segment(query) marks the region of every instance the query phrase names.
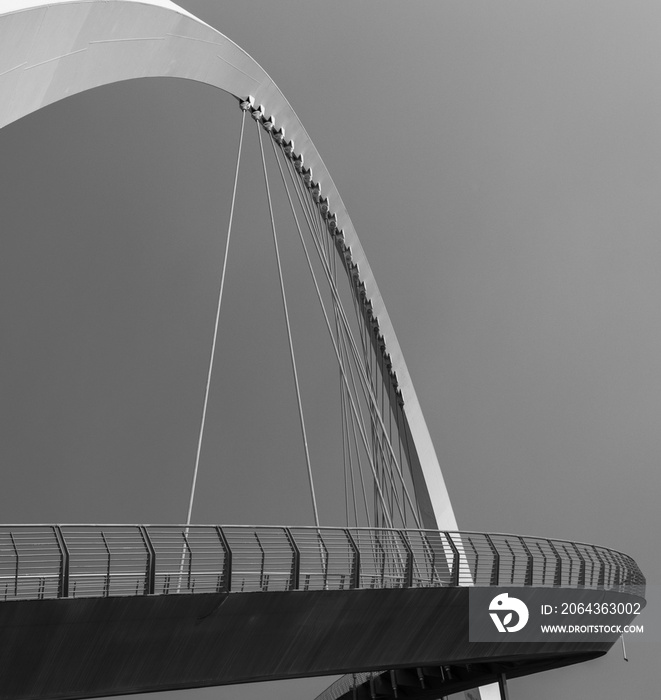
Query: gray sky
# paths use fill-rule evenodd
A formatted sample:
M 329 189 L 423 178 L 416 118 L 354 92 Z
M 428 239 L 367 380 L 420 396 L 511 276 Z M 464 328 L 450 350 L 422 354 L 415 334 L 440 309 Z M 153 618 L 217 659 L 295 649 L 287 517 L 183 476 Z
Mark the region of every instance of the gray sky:
M 652 585 L 660 576 L 657 550 L 661 400 L 661 92 L 661 7 L 656 3 L 571 0 L 499 2 L 252 1 L 185 0 L 179 3 L 245 48 L 273 77 L 303 121 L 342 194 L 381 288 L 419 395 L 461 528 L 584 540 L 626 551 L 637 560 Z M 0 369 L 3 434 L 0 447 L 6 478 L 0 496 L 4 522 L 183 522 L 206 373 L 239 115 L 235 102 L 205 86 L 162 80 L 117 85 L 64 101 L 0 131 L 3 251 L 0 261 L 0 313 L 5 361 Z M 239 194 L 241 233 L 233 248 L 195 520 L 199 522 L 309 523 L 305 476 L 290 435 L 296 435 L 286 365 L 277 360 L 284 336 L 271 280 L 273 263 L 257 169 L 246 169 Z M 658 631 L 627 639 L 628 665 L 617 648 L 603 660 L 510 683 L 512 699 L 657 697 Z M 311 681 L 188 692 L 186 698 L 310 697 Z M 340 519 L 336 486 L 322 460 L 333 460 L 321 414 L 311 419 L 319 447 L 322 521 L 330 525 Z M 307 392 L 316 397 L 327 376 L 310 360 Z M 297 291 L 295 252 L 291 252 L 288 281 Z M 301 287 L 299 318 L 308 318 Z

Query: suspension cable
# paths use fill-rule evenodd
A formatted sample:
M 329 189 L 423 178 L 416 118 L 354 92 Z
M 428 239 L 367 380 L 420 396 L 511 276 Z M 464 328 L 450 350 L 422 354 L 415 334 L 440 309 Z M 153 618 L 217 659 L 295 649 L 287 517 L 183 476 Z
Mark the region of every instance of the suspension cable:
M 303 440 L 315 524 L 318 528 L 320 526 L 309 452 L 299 384 L 287 303 L 277 237 L 271 196 L 260 124 L 256 121 L 266 189 L 276 258 L 278 270 L 281 295 L 289 344 L 290 356 L 296 392 L 300 424 Z
M 300 193 L 303 189 L 301 183 L 293 175 L 289 165 L 289 173 L 292 180 L 295 184 L 296 193 L 311 232 L 313 240 L 333 296 L 334 308 L 341 316 L 345 333 L 348 338 L 356 366 L 360 369 L 359 375 L 363 380 L 363 389 L 370 413 L 372 432 L 372 449 L 367 452 L 372 452 L 376 457 L 378 448 L 383 464 L 379 472 L 384 471 L 383 476 L 375 475 L 375 494 L 376 504 L 380 504 L 383 510 L 388 511 L 391 517 L 393 512 L 392 495 L 390 508 L 387 507 L 379 485 L 387 473 L 392 491 L 396 492 L 394 485 L 392 471 L 392 464 L 394 463 L 401 481 L 403 490 L 410 504 L 410 497 L 400 468 L 393 450 L 387 429 L 379 411 L 379 392 L 374 393 L 372 382 L 378 387 L 378 381 L 371 377 L 369 382 L 358 359 L 357 347 L 355 341 L 348 325 L 348 320 L 342 306 L 332 274 L 332 268 L 329 264 L 328 247 L 321 244 L 320 239 L 321 232 L 320 228 L 321 218 L 308 215 L 312 212 L 309 196 L 302 198 Z M 395 495 L 397 507 L 403 522 L 405 522 L 405 506 L 403 511 L 396 495 Z M 351 362 L 349 368 L 356 391 Z M 388 449 L 389 459 L 384 450 L 383 439 Z M 384 392 L 381 390 L 381 402 L 383 411 Z M 376 363 L 372 368 L 378 372 Z M 389 482 L 385 481 L 381 485 L 386 486 Z M 366 429 L 363 423 L 361 433 Z M 367 348 L 363 345 L 364 353 Z M 338 362 L 342 362 L 338 356 Z
M 347 347 L 347 340 L 346 335 L 340 335 L 340 343 L 339 345 L 342 356 L 346 356 L 346 363 L 348 367 L 350 380 L 354 395 L 359 396 L 358 390 L 352 364 L 350 361 L 349 354 Z M 359 429 L 362 433 L 366 433 L 365 420 L 360 403 L 357 404 L 358 413 L 355 419 L 352 413 L 351 418 L 354 437 L 354 442 L 356 439 L 356 427 L 355 422 L 359 421 Z M 362 482 L 362 466 L 360 460 L 360 454 L 356 443 L 356 454 Z M 346 391 L 348 396 L 351 400 L 351 391 L 347 383 Z M 366 498 L 364 491 L 365 487 L 363 481 L 362 485 L 364 498 Z M 370 411 L 372 410 L 368 404 L 366 407 Z M 365 504 L 368 502 L 365 499 Z
M 394 483 L 392 465 L 395 465 L 402 487 L 403 494 L 409 505 L 418 526 L 420 522 L 416 515 L 401 468 L 397 460 L 391 443 L 392 437 L 392 424 L 390 419 L 387 429 L 382 416 L 384 410 L 385 388 L 378 392 L 378 385 L 383 383 L 377 379 L 380 370 L 383 375 L 383 357 L 377 365 L 378 357 L 372 365 L 373 373 L 365 374 L 368 367 L 364 368 L 358 360 L 358 349 L 350 329 L 348 320 L 339 297 L 328 256 L 328 247 L 320 244 L 321 220 L 319 216 L 307 216 L 313 211 L 309 193 L 307 197 L 301 197 L 301 191 L 305 192 L 299 180 L 293 176 L 289 165 L 289 174 L 295 185 L 295 190 L 312 235 L 313 241 L 333 295 L 334 309 L 339 312 L 354 360 L 362 380 L 362 387 L 370 413 L 372 433 L 372 451 L 377 457 L 377 448 L 382 460 L 378 460 L 383 474 L 375 475 L 375 489 L 380 493 L 375 493 L 375 504 L 379 504 L 392 515 L 394 511 L 393 506 L 393 495 L 403 523 L 406 523 L 406 505 L 402 510 Z M 389 509 L 382 498 L 381 490 L 377 484 L 387 486 L 389 481 L 392 490 Z M 354 382 L 351 362 L 349 368 Z M 368 351 L 363 342 L 363 352 Z M 384 449 L 384 440 L 388 450 Z M 390 401 L 390 390 L 387 395 Z M 384 481 L 387 474 L 388 481 Z
M 358 464 L 358 470 L 360 478 L 362 495 L 363 495 L 363 501 L 366 514 L 367 526 L 371 528 L 371 521 L 363 472 L 358 443 L 358 440 L 356 432 L 356 423 L 353 414 L 351 416 L 350 414 L 352 430 L 354 441 L 354 447 Z
M 339 365 L 342 369 L 342 362 L 340 358 L 340 353 L 334 339 L 329 319 L 324 306 L 319 288 L 306 245 L 303 238 L 302 233 L 285 178 L 283 170 L 273 144 L 276 159 L 285 188 L 301 242 L 321 307 L 324 318 Z M 366 437 L 359 424 L 360 432 L 375 479 L 379 496 L 383 505 L 385 502 L 384 496 L 376 479 L 376 470 L 369 451 Z M 353 412 L 357 417 L 357 411 L 353 399 L 349 393 L 350 405 Z M 343 371 L 342 376 L 344 382 L 348 389 L 348 384 L 346 376 Z M 388 527 L 392 527 L 392 521 L 388 517 Z M 261 142 L 261 131 L 260 133 L 260 144 Z
M 211 351 L 208 369 L 204 400 L 192 481 L 186 522 L 188 526 L 191 521 L 196 486 L 208 404 L 215 352 L 217 340 L 220 313 L 224 288 L 229 248 L 235 204 L 241 156 L 246 112 L 243 110 L 240 136 L 234 181 L 227 235 L 221 277 L 215 320 Z
M 380 366 L 376 357 L 369 375 L 366 373 L 368 368 L 363 366 L 359 360 L 359 353 L 337 290 L 331 275 L 327 259 L 322 254 L 322 249 L 318 237 L 313 235 L 312 238 L 333 295 L 334 307 L 339 314 L 344 332 L 342 336 L 342 343 L 347 353 L 347 340 L 358 371 L 370 416 L 372 439 L 371 453 L 376 457 L 380 454 L 381 460 L 376 464 L 378 474 L 375 474 L 375 503 L 392 515 L 393 509 L 387 507 L 380 486 L 388 485 L 384 478 L 388 472 L 390 483 L 394 489 L 391 472 L 394 463 L 406 498 L 418 526 L 420 522 L 417 517 L 400 466 L 397 461 L 382 415 L 383 410 L 384 394 L 382 389 L 380 402 L 378 387 L 382 383 L 378 378 Z M 348 366 L 355 392 L 357 393 L 351 362 Z M 399 503 L 396 504 L 404 523 L 405 517 Z M 358 408 L 361 415 L 362 431 L 366 431 L 359 403 Z M 297 179 L 293 177 L 290 167 L 289 173 L 292 180 L 302 188 Z M 312 231 L 312 224 L 308 218 L 308 224 Z M 298 190 L 299 203 L 303 205 Z M 385 440 L 387 450 L 383 448 Z M 381 412 L 378 406 L 381 402 Z M 379 474 L 383 469 L 384 475 Z M 385 452 L 389 453 L 389 459 Z
M 354 517 L 356 526 L 360 525 L 358 521 L 357 503 L 354 473 L 354 465 L 351 456 L 351 434 L 349 430 L 349 421 L 350 419 L 354 440 L 357 464 L 360 474 L 363 491 L 363 496 L 365 491 L 362 473 L 362 469 L 356 434 L 356 430 L 353 415 L 345 414 L 345 420 L 347 444 L 351 482 L 352 495 L 354 511 Z M 348 392 L 342 385 L 343 393 L 343 409 L 346 410 L 346 405 L 348 397 Z M 370 518 L 366 497 L 365 499 L 366 515 L 368 526 L 370 526 Z
M 380 429 L 375 431 L 376 442 L 382 455 L 385 456 L 384 448 L 382 440 L 379 436 L 379 432 L 385 441 L 387 449 L 394 463 L 408 503 L 418 527 L 421 521 L 408 491 L 402 471 L 389 438 L 387 429 L 379 409 L 378 389 L 375 394 L 373 382 L 378 387 L 379 381 L 377 376 L 379 372 L 378 358 L 375 358 L 376 362 L 372 363 L 372 368 L 375 376 L 365 374 L 367 369 L 359 360 L 359 354 L 356 342 L 351 331 L 349 322 L 338 294 L 338 290 L 333 281 L 327 257 L 321 252 L 325 252 L 318 237 L 321 233 L 319 226 L 315 219 L 308 215 L 312 210 L 309 197 L 301 197 L 301 191 L 305 192 L 300 180 L 293 175 L 291 163 L 285 158 L 288 167 L 288 171 L 310 230 L 313 234 L 312 238 L 333 297 L 334 302 L 336 302 L 343 328 L 348 340 L 361 382 L 372 420 L 379 425 Z M 378 498 L 384 508 L 385 506 L 382 493 L 378 493 Z M 376 483 L 380 481 L 375 474 Z M 377 485 L 377 491 L 382 491 Z M 361 433 L 365 430 L 364 424 Z M 348 365 L 351 371 L 351 364 Z M 299 227 L 299 236 L 301 235 Z M 288 196 L 289 192 L 287 187 Z

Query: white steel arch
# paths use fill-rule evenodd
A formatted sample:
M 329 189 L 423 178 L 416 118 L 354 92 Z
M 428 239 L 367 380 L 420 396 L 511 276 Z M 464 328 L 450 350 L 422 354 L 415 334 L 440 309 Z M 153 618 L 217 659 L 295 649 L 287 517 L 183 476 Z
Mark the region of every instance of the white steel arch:
M 260 65 L 227 37 L 168 0 L 4 0 L 0 14 L 0 128 L 61 99 L 97 87 L 125 80 L 147 77 L 179 77 L 205 83 L 223 90 L 240 99 L 250 96 L 284 133 L 311 172 L 336 219 L 371 305 L 404 402 L 404 411 L 417 457 L 412 467 L 414 484 L 424 526 L 456 531 L 457 524 L 432 441 L 395 333 L 372 272 L 343 202 L 321 158 L 300 121 L 284 96 Z

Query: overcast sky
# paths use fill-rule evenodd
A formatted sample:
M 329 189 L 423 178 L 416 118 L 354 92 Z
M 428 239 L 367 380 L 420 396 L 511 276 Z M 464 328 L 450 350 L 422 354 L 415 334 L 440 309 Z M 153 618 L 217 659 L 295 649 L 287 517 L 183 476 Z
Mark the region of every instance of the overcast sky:
M 378 281 L 420 398 L 461 528 L 575 539 L 620 549 L 636 558 L 652 586 L 657 582 L 661 437 L 661 7 L 657 2 L 564 0 L 515 2 L 350 0 L 183 0 L 180 4 L 225 34 L 251 54 L 272 76 L 301 118 L 339 188 Z M 0 498 L 4 522 L 183 522 L 185 515 L 203 395 L 240 115 L 235 101 L 211 88 L 182 81 L 150 80 L 112 86 L 63 101 L 0 131 L 3 251 L 0 261 L 0 316 L 3 332 L 1 457 L 5 476 Z M 252 128 L 237 202 L 240 212 L 229 272 L 195 522 L 309 524 L 311 517 L 286 364 L 278 364 L 284 336 L 272 284 L 274 266 Z M 512 700 L 656 698 L 660 632 L 627 639 L 630 663 L 622 662 L 619 645 L 605 659 L 509 683 Z M 309 371 L 312 425 L 319 448 L 322 522 L 332 525 L 342 517 L 336 483 L 328 475 L 334 449 L 316 405 L 327 375 Z M 163 699 L 310 698 L 312 682 L 163 694 Z M 293 250 L 287 278 L 295 291 L 299 283 Z

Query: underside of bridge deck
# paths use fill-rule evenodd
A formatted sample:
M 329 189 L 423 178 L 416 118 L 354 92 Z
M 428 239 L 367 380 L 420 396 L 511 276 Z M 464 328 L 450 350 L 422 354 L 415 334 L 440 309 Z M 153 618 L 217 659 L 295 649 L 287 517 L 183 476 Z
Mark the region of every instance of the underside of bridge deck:
M 582 661 L 604 654 L 613 642 L 533 643 L 474 643 L 468 639 L 468 587 L 402 589 L 233 593 L 182 595 L 159 595 L 3 602 L 0 607 L 0 697 L 6 700 L 86 697 L 231 684 L 320 675 L 345 674 L 376 669 L 393 669 L 377 680 L 380 696 L 394 683 L 419 698 L 469 687 L 493 680 L 503 671 L 512 677 Z

